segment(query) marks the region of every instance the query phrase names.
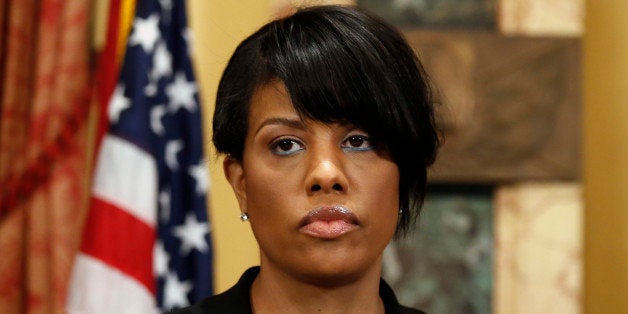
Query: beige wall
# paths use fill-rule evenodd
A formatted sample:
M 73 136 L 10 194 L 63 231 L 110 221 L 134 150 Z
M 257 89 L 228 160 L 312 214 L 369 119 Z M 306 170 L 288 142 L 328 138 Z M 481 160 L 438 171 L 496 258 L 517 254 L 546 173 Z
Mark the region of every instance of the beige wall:
M 628 0 L 613 0 L 601 1 L 587 0 L 584 45 L 584 181 L 585 205 L 585 239 L 584 308 L 586 313 L 628 313 L 628 100 Z
M 259 263 L 259 254 L 257 246 L 247 223 L 242 223 L 239 219 L 239 209 L 232 191 L 224 177 L 222 169 L 222 158 L 217 157 L 211 145 L 210 123 L 213 111 L 216 90 L 220 76 L 230 56 L 238 43 L 267 21 L 270 14 L 268 1 L 252 0 L 224 1 L 190 0 L 188 9 L 194 36 L 193 46 L 196 74 L 200 87 L 200 91 L 203 108 L 204 127 L 206 143 L 206 151 L 212 184 L 210 190 L 210 216 L 214 249 L 214 280 L 216 292 L 224 291 L 236 282 L 243 271 L 248 267 Z

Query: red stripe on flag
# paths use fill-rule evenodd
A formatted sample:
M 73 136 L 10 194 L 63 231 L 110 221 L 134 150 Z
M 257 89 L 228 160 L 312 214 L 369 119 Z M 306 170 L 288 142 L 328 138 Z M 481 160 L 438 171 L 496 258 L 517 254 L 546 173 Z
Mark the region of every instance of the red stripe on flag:
M 127 212 L 98 198 L 92 197 L 92 205 L 85 226 L 81 251 L 94 257 L 136 279 L 154 294 L 156 290 L 153 272 L 153 249 L 156 236 L 154 229 Z

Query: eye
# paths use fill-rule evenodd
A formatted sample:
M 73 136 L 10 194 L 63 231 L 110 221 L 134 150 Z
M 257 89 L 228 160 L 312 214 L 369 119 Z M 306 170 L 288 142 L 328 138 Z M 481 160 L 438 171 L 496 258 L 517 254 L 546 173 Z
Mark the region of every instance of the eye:
M 342 149 L 350 151 L 368 151 L 374 149 L 375 147 L 371 142 L 368 136 L 364 135 L 351 135 L 345 139 L 342 143 Z
M 272 142 L 270 145 L 270 149 L 273 154 L 280 155 L 290 155 L 298 152 L 304 150 L 304 145 L 300 142 L 294 139 L 288 138 L 281 138 Z

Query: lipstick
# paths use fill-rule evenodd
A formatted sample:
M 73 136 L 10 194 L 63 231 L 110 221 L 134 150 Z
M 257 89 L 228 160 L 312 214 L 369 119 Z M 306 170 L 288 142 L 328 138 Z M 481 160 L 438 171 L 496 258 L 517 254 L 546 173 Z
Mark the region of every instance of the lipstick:
M 336 205 L 334 206 L 325 206 L 314 208 L 305 215 L 301 221 L 299 231 L 316 238 L 327 239 L 335 239 L 359 227 L 359 223 L 357 218 L 347 207 Z

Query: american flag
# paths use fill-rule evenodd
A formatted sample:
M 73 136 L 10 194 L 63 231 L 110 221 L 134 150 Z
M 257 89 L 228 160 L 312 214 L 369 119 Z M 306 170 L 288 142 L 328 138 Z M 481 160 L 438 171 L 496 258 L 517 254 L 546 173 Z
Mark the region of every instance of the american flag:
M 97 158 L 90 210 L 85 225 L 81 248 L 74 266 L 68 298 L 68 312 L 73 313 L 152 313 L 189 305 L 212 293 L 212 261 L 206 205 L 206 192 L 209 182 L 203 159 L 201 117 L 197 89 L 192 70 L 185 4 L 183 0 L 138 0 L 134 19 L 117 85 L 108 106 L 109 129 L 102 139 Z

